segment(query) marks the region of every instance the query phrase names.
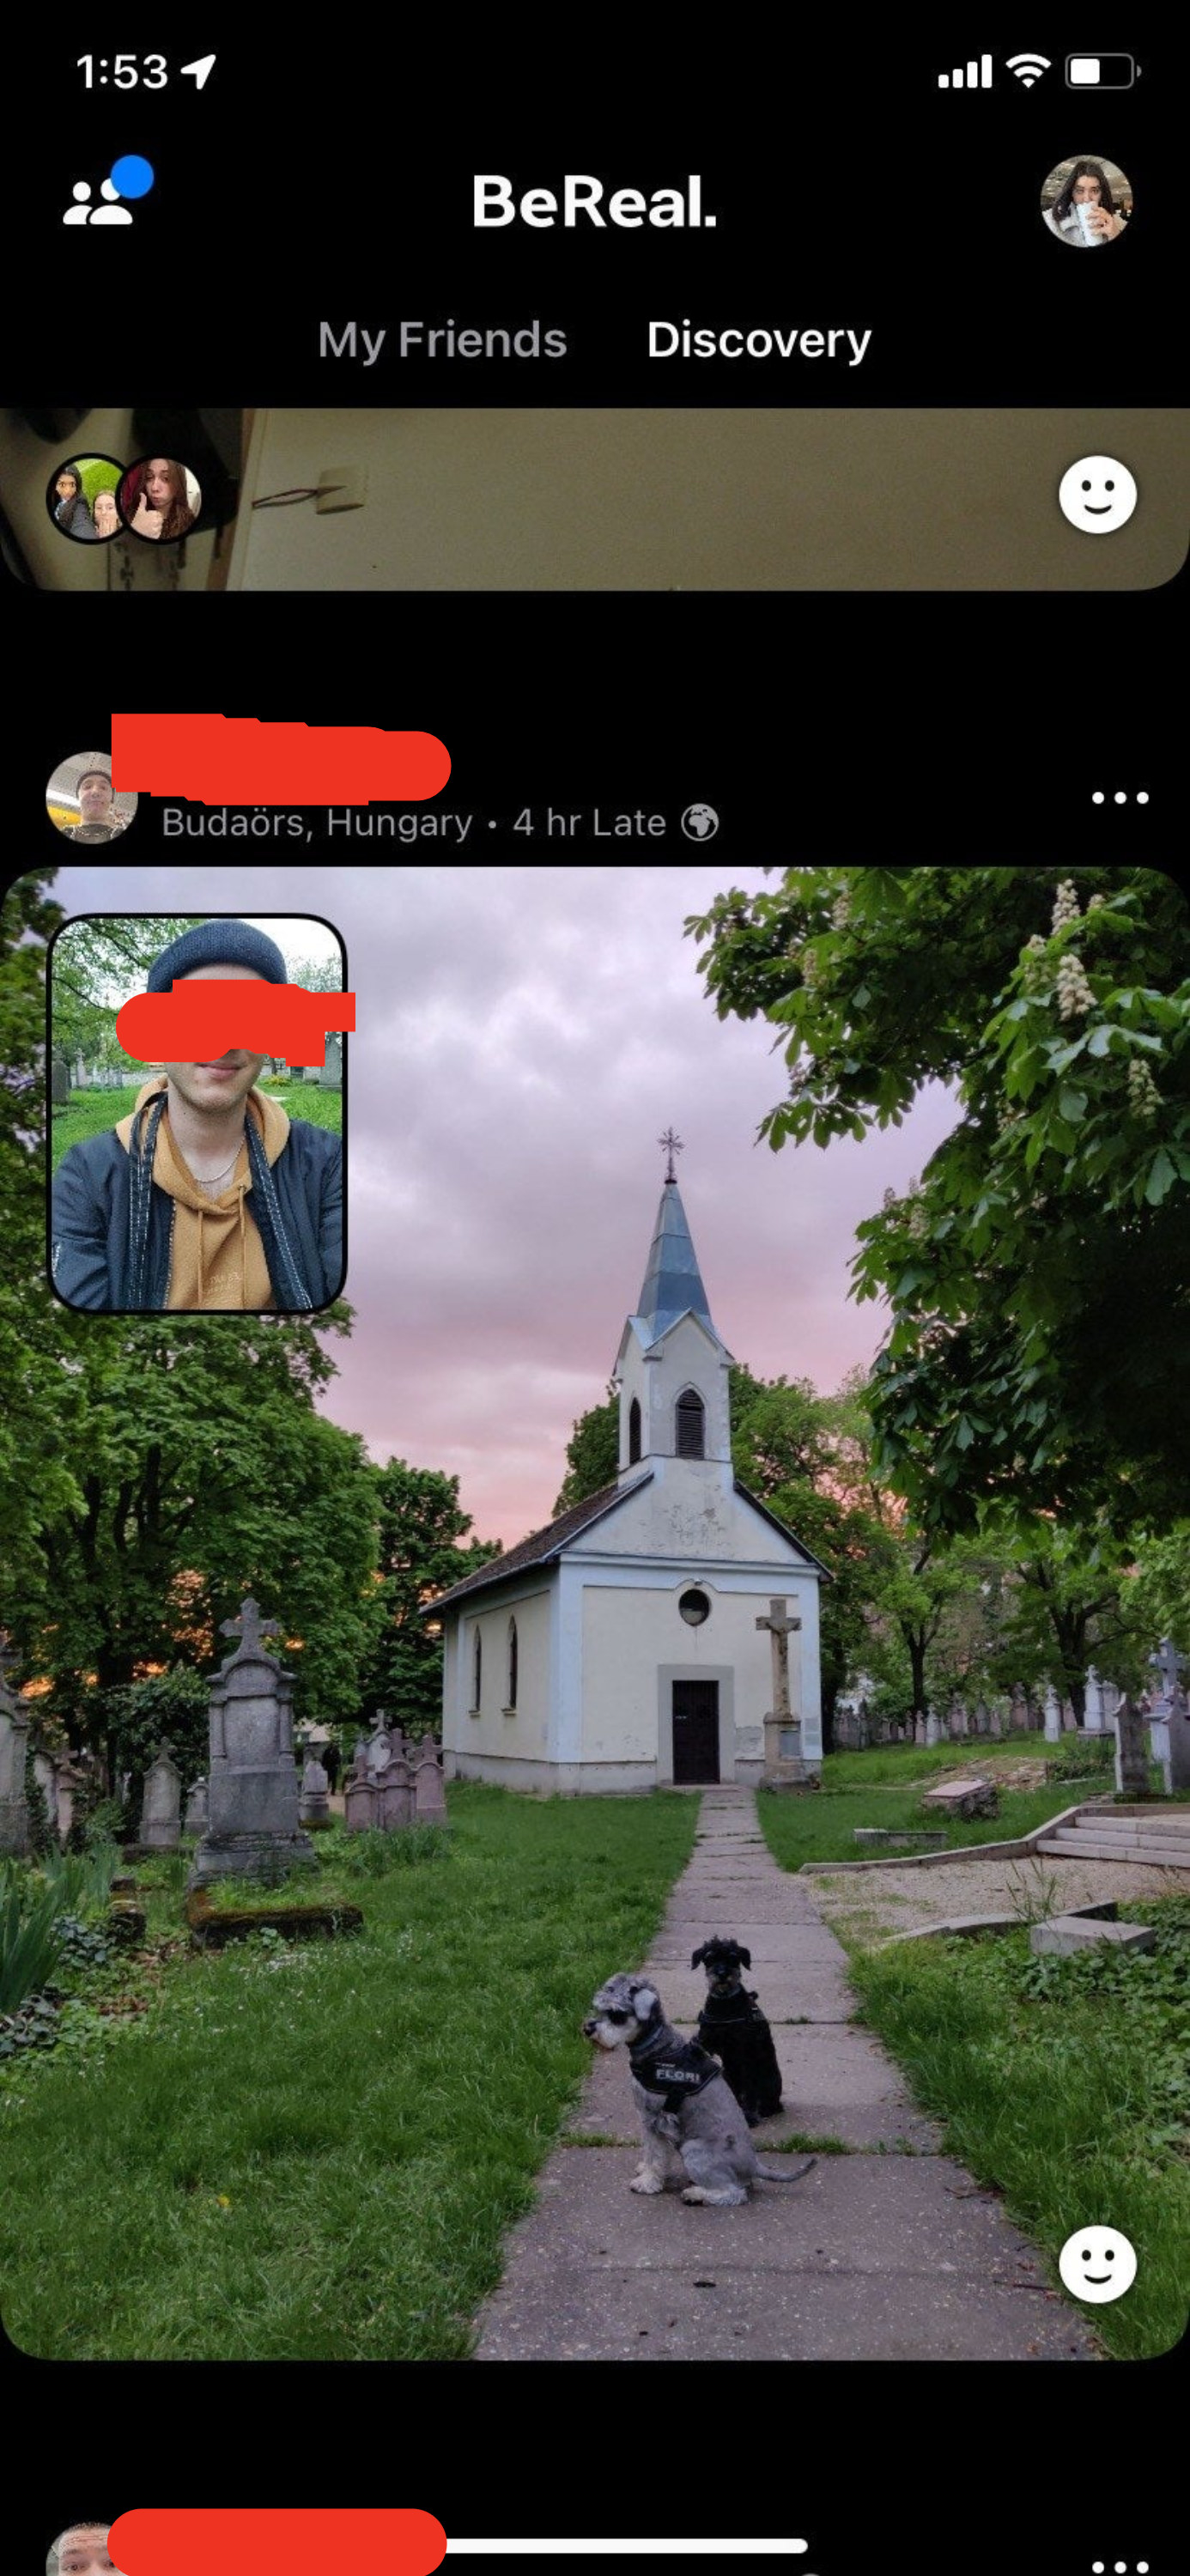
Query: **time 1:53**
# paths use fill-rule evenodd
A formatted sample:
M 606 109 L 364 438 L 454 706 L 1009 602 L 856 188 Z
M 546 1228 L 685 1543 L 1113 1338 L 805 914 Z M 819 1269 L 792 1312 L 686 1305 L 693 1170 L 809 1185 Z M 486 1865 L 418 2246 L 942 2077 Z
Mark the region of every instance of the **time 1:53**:
M 118 54 L 112 58 L 97 58 L 88 53 L 77 60 L 76 67 L 84 69 L 85 85 L 88 89 L 96 85 L 96 71 L 98 75 L 98 85 L 106 85 L 109 79 L 116 86 L 128 89 L 139 85 L 152 89 L 166 86 L 168 77 L 166 57 L 154 54 L 141 58 L 133 54 Z

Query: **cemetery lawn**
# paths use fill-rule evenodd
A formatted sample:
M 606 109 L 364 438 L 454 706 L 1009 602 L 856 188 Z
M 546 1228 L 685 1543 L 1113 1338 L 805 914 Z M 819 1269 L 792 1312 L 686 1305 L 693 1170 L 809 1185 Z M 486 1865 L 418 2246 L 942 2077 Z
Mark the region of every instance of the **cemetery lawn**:
M 51 1168 L 54 1172 L 68 1148 L 90 1137 L 109 1131 L 134 1110 L 139 1091 L 152 1075 L 147 1065 L 141 1077 L 123 1089 L 72 1091 L 70 1102 L 53 1110 L 51 1124 Z M 265 1082 L 263 1090 L 280 1098 L 289 1116 L 340 1131 L 342 1123 L 342 1094 L 312 1083 Z
M 940 1850 L 1019 1838 L 1081 1800 L 1103 1794 L 1112 1778 L 1089 1777 L 1085 1782 L 1052 1781 L 1032 1789 L 1001 1789 L 997 1819 L 963 1821 L 921 1807 L 922 1794 L 942 1778 L 967 1765 L 994 1778 L 1007 1759 L 1039 1759 L 1036 1734 L 1000 1743 L 931 1748 L 904 1746 L 828 1755 L 822 1764 L 822 1790 L 806 1797 L 758 1791 L 757 1810 L 768 1847 L 783 1869 L 798 1870 L 803 1863 L 910 1857 L 890 1847 L 886 1853 L 855 1843 L 854 1827 L 917 1828 L 947 1833 Z
M 1170 2350 L 1184 2335 L 1190 2256 L 1190 1897 L 1120 1902 L 1119 1917 L 1151 1924 L 1159 1934 L 1154 1954 L 1033 1959 L 1027 1929 L 964 1939 L 934 1938 L 867 1950 L 857 1923 L 833 1915 L 832 1928 L 846 1946 L 860 2015 L 897 2060 L 921 2107 L 944 2126 L 944 2150 L 1002 2196 L 1008 2215 L 1045 2253 L 1057 2291 L 1060 2247 L 1080 2225 L 1108 2224 L 1126 2233 L 1138 2251 L 1137 2281 L 1124 2299 L 1083 2312 L 1106 2352 L 1117 2359 L 1147 2358 Z M 759 1794 L 757 1803 L 768 1845 L 785 1868 L 798 1869 L 804 1860 L 857 1859 L 852 1826 L 940 1822 L 916 1810 L 930 1779 L 967 1761 L 994 1773 L 1005 1756 L 1040 1753 L 1035 1735 L 996 1745 L 891 1748 L 826 1757 L 822 1791 L 805 1799 Z M 947 1823 L 948 1848 L 1014 1838 L 1109 1784 L 1093 1779 L 1001 1793 L 998 1820 Z
M 1027 1927 L 1003 1935 L 897 1944 L 876 1953 L 851 1953 L 851 1971 L 864 2019 L 896 2057 L 922 2107 L 945 2123 L 945 2151 L 1002 2194 L 1008 2214 L 1045 2252 L 1056 2289 L 1060 2248 L 1079 2225 L 1109 2225 L 1128 2235 L 1138 2254 L 1137 2280 L 1123 2299 L 1082 2311 L 1108 2353 L 1118 2359 L 1148 2358 L 1170 2351 L 1184 2335 L 1190 2254 L 1190 1897 L 1121 1902 L 1120 1918 L 1146 1922 L 1159 1932 L 1156 1951 L 1131 1957 L 1092 1952 L 1067 1959 L 1030 1957 Z
M 4 2323 L 13 2342 L 35 2358 L 462 2359 L 471 2351 L 470 2319 L 500 2276 L 502 2233 L 531 2203 L 535 2175 L 590 2067 L 579 2025 L 599 1981 L 648 1953 L 671 1885 L 691 1853 L 699 1801 L 661 1792 L 644 1799 L 523 1799 L 480 1783 L 450 1786 L 451 1848 L 412 1865 L 352 1868 L 342 1829 L 317 1837 L 321 1869 L 289 1882 L 295 1897 L 342 1893 L 364 1909 L 364 1931 L 337 1940 L 287 1942 L 265 1933 L 221 1951 L 191 1951 L 181 1926 L 185 1860 L 173 1857 L 136 1866 L 148 1918 L 145 1949 L 93 1975 L 60 1978 L 79 1996 L 57 2048 L 0 2067 L 0 2267 Z M 84 2007 L 84 1996 L 101 1996 L 107 2019 Z

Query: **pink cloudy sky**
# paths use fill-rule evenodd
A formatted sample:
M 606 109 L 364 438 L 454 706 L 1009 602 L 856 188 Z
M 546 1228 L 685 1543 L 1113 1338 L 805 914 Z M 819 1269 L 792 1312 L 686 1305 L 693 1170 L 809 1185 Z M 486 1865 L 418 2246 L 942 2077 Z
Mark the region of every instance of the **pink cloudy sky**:
M 603 1397 L 622 1328 L 642 1283 L 664 1171 L 656 1140 L 672 1121 L 685 1143 L 678 1176 L 715 1323 L 733 1353 L 760 1375 L 808 1376 L 824 1392 L 879 1346 L 882 1311 L 847 1298 L 855 1224 L 919 1170 L 954 1119 L 946 1095 L 932 1089 L 900 1130 L 827 1149 L 755 1146 L 757 1122 L 783 1091 L 783 1066 L 764 1024 L 720 1022 L 705 997 L 683 921 L 729 883 L 756 889 L 774 880 L 727 860 L 653 867 L 209 867 L 62 865 L 52 891 L 68 913 L 116 910 L 323 916 L 344 935 L 358 1031 L 349 1040 L 349 1300 L 358 1314 L 351 1342 L 330 1344 L 340 1368 L 324 1410 L 365 1439 L 371 1454 L 455 1473 L 478 1535 L 511 1544 L 550 1517 L 574 1418 Z

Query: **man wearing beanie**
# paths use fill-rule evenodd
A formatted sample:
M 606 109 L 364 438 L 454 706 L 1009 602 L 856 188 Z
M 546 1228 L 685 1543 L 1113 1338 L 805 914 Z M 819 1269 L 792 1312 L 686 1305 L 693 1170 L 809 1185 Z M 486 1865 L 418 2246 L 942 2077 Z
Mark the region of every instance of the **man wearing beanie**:
M 54 1178 L 51 1228 L 53 1281 L 58 1294 L 72 1307 L 105 1312 L 180 1310 L 309 1312 L 330 1304 L 342 1287 L 342 1147 L 338 1136 L 306 1121 L 290 1120 L 281 1103 L 255 1088 L 265 1058 L 236 1045 L 209 1063 L 168 1063 L 141 1088 L 134 1111 L 112 1130 L 69 1148 Z M 149 971 L 148 991 L 167 992 L 179 981 L 210 980 L 286 983 L 282 951 L 263 932 L 241 921 L 216 920 L 187 931 L 162 952 Z

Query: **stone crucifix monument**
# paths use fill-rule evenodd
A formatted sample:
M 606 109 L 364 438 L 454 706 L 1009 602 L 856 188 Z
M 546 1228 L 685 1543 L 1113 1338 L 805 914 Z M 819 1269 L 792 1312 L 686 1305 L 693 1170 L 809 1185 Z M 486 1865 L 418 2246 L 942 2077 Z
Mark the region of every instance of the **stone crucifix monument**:
M 771 1787 L 802 1784 L 815 1777 L 803 1757 L 800 1716 L 792 1711 L 789 1692 L 789 1636 L 802 1628 L 798 1615 L 788 1615 L 784 1597 L 770 1600 L 768 1617 L 758 1616 L 754 1623 L 757 1631 L 771 1633 L 773 1705 L 764 1718 L 765 1758 L 761 1784 Z
M 264 1651 L 263 1636 L 279 1632 L 276 1620 L 261 1621 L 257 1602 L 247 1598 L 238 1618 L 222 1622 L 221 1633 L 238 1640 L 211 1687 L 209 1717 L 208 1822 L 187 1884 L 191 1888 L 219 1875 L 243 1875 L 274 1882 L 294 1867 L 318 1868 L 317 1856 L 308 1836 L 300 1830 L 298 1780 L 294 1762 L 291 1705 L 293 1676 Z

